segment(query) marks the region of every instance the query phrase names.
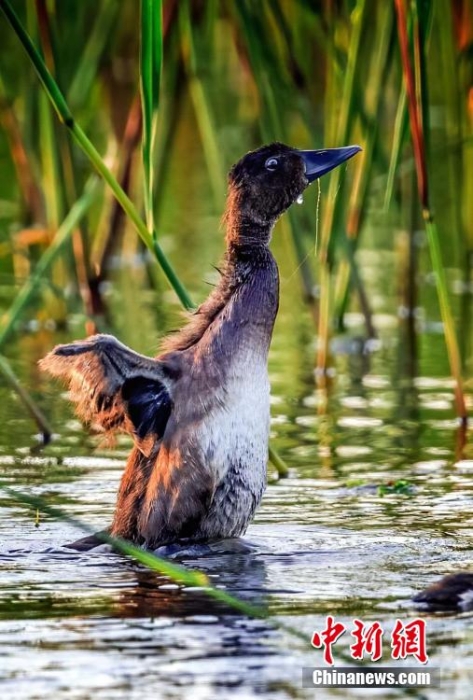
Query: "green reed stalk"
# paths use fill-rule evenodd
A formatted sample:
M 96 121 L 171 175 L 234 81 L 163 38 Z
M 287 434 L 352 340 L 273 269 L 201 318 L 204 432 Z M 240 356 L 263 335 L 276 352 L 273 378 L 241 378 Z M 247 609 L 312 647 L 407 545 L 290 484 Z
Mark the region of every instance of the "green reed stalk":
M 317 370 L 320 382 L 327 368 L 329 335 L 330 331 L 330 298 L 331 294 L 330 285 L 330 273 L 342 201 L 339 192 L 342 180 L 342 170 L 338 167 L 331 174 L 328 194 L 323 219 L 319 253 L 320 269 L 324 284 L 320 283 L 320 309 L 318 335 Z M 352 124 L 355 117 L 355 77 L 358 71 L 361 49 L 361 41 L 367 22 L 371 21 L 368 3 L 364 0 L 359 0 L 353 13 L 353 23 L 338 124 L 337 133 L 337 142 L 342 144 L 348 142 Z
M 145 189 L 145 209 L 148 229 L 152 234 L 156 244 L 156 230 L 154 218 L 154 204 L 155 176 L 154 159 L 156 134 L 158 118 L 163 54 L 162 19 L 162 0 L 141 0 L 140 84 L 143 120 L 142 152 Z
M 46 96 L 42 92 L 38 95 L 39 99 L 39 148 L 41 157 L 42 173 L 41 185 L 44 195 L 46 220 L 51 231 L 54 231 L 58 227 L 62 217 L 63 211 L 63 203 L 61 195 L 61 185 L 62 179 L 59 166 L 59 158 L 54 131 L 54 116 L 51 112 Z
M 125 213 L 112 193 L 108 192 L 100 212 L 98 223 L 95 227 L 96 231 L 90 249 L 89 256 L 90 260 L 89 266 L 95 279 L 102 279 L 105 267 L 112 252 L 115 248 L 118 236 L 121 232 Z M 125 192 L 129 192 L 135 152 L 140 142 L 142 130 L 142 113 L 140 96 L 136 94 L 129 108 L 125 122 L 125 126 L 121 143 L 116 145 L 113 149 L 113 155 L 110 167 L 121 187 Z
M 436 284 L 441 314 L 444 326 L 445 337 L 452 374 L 456 382 L 455 392 L 457 412 L 464 425 L 467 421 L 467 412 L 463 388 L 460 354 L 456 334 L 454 318 L 451 309 L 445 273 L 441 253 L 438 228 L 435 223 L 430 203 L 429 183 L 424 128 L 427 105 L 425 101 L 426 82 L 427 77 L 421 63 L 423 50 L 420 38 L 420 30 L 417 12 L 414 17 L 414 29 L 415 61 L 413 69 L 409 48 L 406 11 L 404 0 L 395 0 L 398 31 L 404 77 L 406 85 L 411 134 L 417 177 L 418 192 L 427 234 L 433 267 L 436 277 Z
M 407 96 L 405 84 L 403 84 L 400 92 L 394 125 L 392 147 L 388 171 L 387 181 L 384 202 L 384 209 L 386 213 L 389 209 L 391 204 L 401 154 L 402 146 L 406 138 L 408 125 Z
M 148 248 L 153 251 L 171 286 L 186 309 L 190 309 L 194 307 L 189 295 L 157 241 L 151 235 L 133 203 L 120 186 L 113 175 L 102 160 L 95 148 L 79 126 L 73 122 L 69 127 L 77 142 L 100 174 L 111 188 L 117 200 L 135 227 L 140 237 Z
M 173 145 L 176 132 L 175 126 L 179 120 L 186 93 L 186 84 L 183 79 L 184 75 L 183 63 L 176 45 L 175 36 L 170 33 L 169 43 L 173 46 L 173 53 L 167 64 L 166 77 L 167 99 L 161 104 L 160 116 L 156 138 L 156 155 L 154 161 L 155 172 L 162 173 L 170 172 L 171 167 L 171 160 L 173 156 Z M 159 212 L 162 208 L 163 199 L 166 191 L 164 187 L 158 187 L 155 192 L 155 210 Z M 172 28 L 176 32 L 177 23 Z
M 330 317 L 331 299 L 332 293 L 331 289 L 330 268 L 326 261 L 320 263 L 319 274 L 320 295 L 319 308 L 319 317 L 317 341 L 316 380 L 319 387 L 326 387 L 327 383 L 326 371 L 329 359 L 329 341 L 331 326 Z
M 56 231 L 68 208 L 66 192 L 71 169 L 67 167 L 69 144 L 62 129 L 57 133 L 57 124 L 46 94 L 41 90 L 38 95 L 39 111 L 39 148 L 41 159 L 42 187 L 44 194 L 47 227 L 49 232 Z M 44 0 L 39 0 L 35 3 L 36 19 L 39 32 L 40 49 L 49 70 L 54 76 L 56 72 L 55 48 L 49 18 Z M 51 278 L 53 285 L 61 289 L 66 283 L 66 263 L 64 259 L 56 259 L 51 271 Z M 65 304 L 53 298 L 50 311 L 55 318 L 64 323 L 66 314 Z M 69 200 L 71 204 L 78 197 L 72 196 Z
M 278 474 L 279 478 L 284 478 L 288 476 L 289 470 L 286 464 L 275 449 L 275 448 L 269 445 L 269 460 L 275 468 Z
M 166 276 L 170 285 L 174 290 L 185 308 L 189 309 L 193 307 L 190 297 L 158 243 L 151 235 L 133 203 L 120 186 L 111 172 L 102 160 L 100 155 L 81 128 L 75 121 L 62 93 L 46 66 L 42 58 L 12 8 L 8 0 L 0 0 L 0 8 L 7 18 L 32 62 L 45 89 L 60 119 L 65 125 L 97 171 L 110 187 L 118 201 L 135 227 L 139 235 L 147 247 L 154 253 Z
M 440 50 L 442 81 L 441 87 L 445 106 L 445 131 L 450 147 L 445 155 L 445 175 L 441 180 L 449 189 L 448 198 L 450 202 L 457 202 L 460 194 L 466 209 L 464 217 L 461 206 L 453 206 L 448 208 L 448 225 L 456 235 L 452 237 L 456 244 L 456 256 L 460 263 L 464 287 L 460 302 L 459 323 L 462 330 L 459 338 L 460 352 L 464 367 L 468 356 L 469 344 L 471 348 L 471 317 L 473 309 L 472 296 L 467 291 L 470 284 L 473 242 L 473 234 L 471 211 L 471 190 L 472 186 L 471 173 L 472 160 L 464 150 L 462 140 L 471 128 L 469 120 L 465 123 L 465 96 L 467 100 L 466 82 L 462 70 L 471 70 L 471 63 L 465 60 L 465 54 L 454 21 L 454 7 L 450 0 L 439 0 L 434 4 L 437 13 L 438 39 L 436 45 Z M 469 3 L 463 2 L 465 13 L 472 12 Z M 461 32 L 465 38 L 468 34 L 468 30 L 464 26 Z
M 334 20 L 327 21 L 327 17 L 318 14 L 311 17 L 314 23 L 312 29 L 316 41 L 325 55 L 328 69 L 332 70 L 338 82 L 344 78 L 347 65 L 346 56 L 336 47 L 332 38 L 328 33 L 326 29 Z M 355 84 L 353 93 L 354 107 L 361 126 L 364 132 L 368 133 L 372 126 L 372 120 L 366 112 L 363 97 L 365 91 L 363 82 L 367 71 L 359 71 L 359 75 L 355 75 Z M 325 97 L 324 101 L 325 113 L 330 124 L 326 124 L 326 128 L 332 124 L 336 127 L 336 122 L 333 118 L 333 110 L 327 97 L 329 89 L 333 93 L 334 79 L 327 79 L 325 86 Z M 388 165 L 383 151 L 378 151 L 377 158 L 380 168 L 384 170 Z M 336 128 L 333 134 L 326 133 L 327 141 L 331 143 L 336 142 Z M 389 8 L 389 3 L 385 3 L 385 9 Z
M 463 90 L 460 84 L 458 67 L 459 61 L 455 44 L 455 29 L 453 25 L 453 7 L 450 0 L 439 0 L 435 5 L 441 24 L 438 33 L 441 62 L 442 82 L 442 92 L 444 96 L 445 114 L 445 129 L 448 143 L 453 144 L 446 155 L 445 162 L 445 183 L 449 189 L 449 198 L 450 202 L 456 202 L 462 187 L 463 155 L 460 141 L 462 133 L 461 118 L 461 101 L 463 97 Z M 452 229 L 454 244 L 461 256 L 465 255 L 465 242 L 462 236 L 461 207 L 453 205 L 449 210 L 449 225 Z

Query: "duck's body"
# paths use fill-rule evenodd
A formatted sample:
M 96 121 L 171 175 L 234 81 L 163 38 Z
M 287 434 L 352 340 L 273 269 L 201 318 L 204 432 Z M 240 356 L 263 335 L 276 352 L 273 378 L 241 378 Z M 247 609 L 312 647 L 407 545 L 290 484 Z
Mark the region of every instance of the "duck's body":
M 168 343 L 168 352 L 156 359 L 174 378 L 169 389 L 173 406 L 162 439 L 147 457 L 137 446 L 131 453 L 120 489 L 112 533 L 135 541 L 142 539 L 151 547 L 185 539 L 199 541 L 238 536 L 243 533 L 262 497 L 265 487 L 269 424 L 269 385 L 267 358 L 278 302 L 278 275 L 276 263 L 266 247 L 249 259 L 245 252 L 233 251 L 219 286 L 199 314 L 207 319 L 204 325 L 199 318 L 200 330 L 192 332 L 192 323 Z M 216 317 L 212 312 L 214 300 L 222 299 L 230 287 L 232 291 Z M 146 489 L 138 475 L 143 473 Z
M 275 221 L 298 197 L 319 172 L 326 172 L 328 156 L 332 167 L 352 156 L 359 148 L 317 152 L 300 152 L 278 143 L 246 155 L 232 170 L 226 216 L 227 249 L 220 283 L 183 329 L 166 341 L 164 352 L 153 360 L 136 354 L 110 336 L 95 336 L 85 341 L 55 348 L 41 363 L 44 368 L 67 381 L 81 417 L 107 431 L 124 430 L 134 436 L 135 444 L 122 478 L 111 533 L 152 548 L 171 543 L 207 541 L 243 535 L 265 489 L 269 429 L 269 404 L 268 353 L 279 300 L 278 268 L 268 246 Z M 312 162 L 320 154 L 316 167 Z

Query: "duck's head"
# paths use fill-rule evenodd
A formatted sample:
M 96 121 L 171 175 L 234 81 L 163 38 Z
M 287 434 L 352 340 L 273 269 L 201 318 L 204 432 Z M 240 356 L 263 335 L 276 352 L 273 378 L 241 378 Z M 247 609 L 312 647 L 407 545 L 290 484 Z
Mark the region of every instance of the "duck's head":
M 346 147 L 318 150 L 299 150 L 277 142 L 248 153 L 233 166 L 229 174 L 229 200 L 226 208 L 239 211 L 226 212 L 233 216 L 238 214 L 242 221 L 253 225 L 272 228 L 276 220 L 295 202 L 301 199 L 304 190 L 314 181 L 355 155 L 361 148 L 355 145 Z

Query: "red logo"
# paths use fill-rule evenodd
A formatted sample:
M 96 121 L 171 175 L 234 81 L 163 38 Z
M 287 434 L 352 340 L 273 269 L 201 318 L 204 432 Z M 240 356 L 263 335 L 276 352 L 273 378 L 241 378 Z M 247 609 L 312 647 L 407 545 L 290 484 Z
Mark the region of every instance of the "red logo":
M 384 631 L 380 623 L 377 621 L 368 626 L 359 619 L 354 619 L 354 628 L 350 634 L 356 639 L 355 643 L 350 646 L 351 655 L 353 659 L 364 659 L 365 653 L 370 656 L 373 662 L 382 658 L 382 638 Z
M 412 655 L 422 664 L 426 663 L 428 659 L 426 648 L 426 624 L 425 620 L 417 618 L 407 624 L 403 624 L 401 620 L 397 618 L 391 637 L 391 657 L 394 659 L 404 659 L 408 656 Z
M 317 648 L 323 647 L 324 651 L 324 662 L 328 665 L 333 665 L 334 663 L 332 653 L 332 646 L 346 630 L 345 626 L 341 623 L 335 623 L 333 616 L 327 616 L 325 629 L 320 633 L 316 631 L 313 634 L 311 642 L 314 647 Z
M 411 655 L 420 663 L 425 664 L 428 659 L 426 647 L 426 621 L 417 617 L 408 623 L 404 623 L 397 618 L 391 634 L 391 658 L 395 660 L 404 659 Z M 379 620 L 368 624 L 358 619 L 353 619 L 353 628 L 349 631 L 355 641 L 350 647 L 351 657 L 355 660 L 370 658 L 373 662 L 381 659 L 383 654 L 383 640 L 384 630 Z M 324 662 L 328 665 L 334 665 L 332 647 L 347 630 L 344 624 L 335 621 L 335 617 L 328 615 L 323 630 L 313 632 L 311 643 L 317 649 L 322 648 Z

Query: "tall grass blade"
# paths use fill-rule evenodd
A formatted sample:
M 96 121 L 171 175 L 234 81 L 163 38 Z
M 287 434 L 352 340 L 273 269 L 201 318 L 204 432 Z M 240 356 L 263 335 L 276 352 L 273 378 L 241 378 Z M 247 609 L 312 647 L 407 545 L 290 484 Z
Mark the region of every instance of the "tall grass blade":
M 44 195 L 46 220 L 50 229 L 55 230 L 61 221 L 63 204 L 62 196 L 61 176 L 59 162 L 59 157 L 54 130 L 54 116 L 51 112 L 50 107 L 46 96 L 42 91 L 39 95 L 39 116 L 40 148 L 42 171 L 42 188 Z
M 399 165 L 402 148 L 406 138 L 409 121 L 408 122 L 407 101 L 407 95 L 404 83 L 401 90 L 398 102 L 394 126 L 391 154 L 388 171 L 384 202 L 384 209 L 386 213 L 389 210 L 393 195 L 395 183 Z
M 100 218 L 90 251 L 90 267 L 94 272 L 96 283 L 104 279 L 106 266 L 113 252 L 117 249 L 121 237 L 125 216 L 125 212 L 110 192 L 100 212 Z M 141 101 L 138 93 L 130 106 L 127 117 L 122 140 L 120 144 L 114 144 L 111 169 L 120 185 L 127 195 L 130 191 L 135 151 L 139 145 L 142 132 L 142 116 Z
M 365 0 L 358 0 L 355 8 L 352 13 L 352 31 L 345 75 L 336 135 L 336 145 L 348 143 L 353 123 L 356 116 L 355 103 L 355 90 L 363 36 L 367 26 L 371 19 L 369 3 Z M 332 171 L 322 227 L 319 254 L 320 261 L 331 263 L 337 225 L 337 217 L 339 212 L 340 200 L 339 191 L 343 175 L 342 167 Z
M 289 474 L 289 469 L 285 463 L 274 448 L 269 444 L 269 460 L 273 465 L 278 473 L 279 478 L 286 478 Z
M 162 18 L 162 5 L 161 0 L 141 0 L 141 11 L 140 80 L 143 120 L 143 134 L 142 145 L 146 218 L 148 229 L 155 236 L 155 230 L 153 196 L 155 187 L 154 178 L 155 172 L 153 160 L 157 126 L 163 53 Z
M 456 202 L 462 190 L 463 152 L 461 141 L 462 133 L 462 122 L 461 103 L 462 89 L 460 85 L 458 59 L 455 43 L 455 36 L 453 22 L 453 8 L 450 0 L 439 0 L 435 5 L 436 19 L 439 29 L 437 33 L 439 37 L 442 75 L 442 91 L 445 97 L 445 127 L 447 142 L 451 145 L 445 159 L 445 180 L 449 190 L 449 198 L 450 202 Z M 453 206 L 449 212 L 449 224 L 453 229 L 453 239 L 455 247 L 462 258 L 465 254 L 465 241 L 462 235 L 461 206 Z

